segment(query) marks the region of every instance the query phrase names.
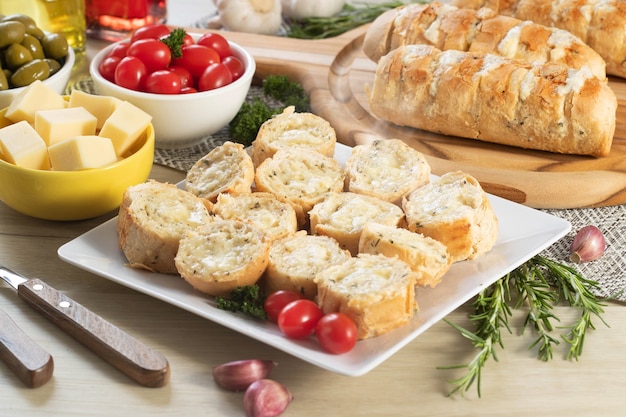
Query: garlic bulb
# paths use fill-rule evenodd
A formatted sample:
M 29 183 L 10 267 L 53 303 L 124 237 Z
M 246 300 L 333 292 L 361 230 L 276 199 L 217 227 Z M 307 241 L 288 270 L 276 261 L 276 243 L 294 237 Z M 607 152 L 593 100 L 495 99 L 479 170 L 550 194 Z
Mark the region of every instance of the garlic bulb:
M 272 35 L 276 34 L 279 30 L 282 23 L 282 11 L 281 0 L 214 0 L 218 12 L 217 16 L 208 22 L 208 26 L 215 29 L 222 28 L 233 31 Z
M 249 359 L 251 360 L 241 360 L 224 363 L 214 366 L 212 370 L 213 377 L 217 384 L 226 389 L 234 391 L 245 391 L 252 382 L 262 379 L 267 378 L 275 365 L 275 361 L 267 360 Z
M 589 262 L 597 259 L 602 256 L 606 248 L 606 241 L 601 231 L 596 226 L 590 225 L 584 227 L 577 232 L 570 246 L 570 261 L 577 263 Z
M 345 4 L 345 0 L 282 0 L 282 12 L 285 17 L 291 18 L 296 20 L 311 17 L 327 17 L 332 16 L 340 12 Z

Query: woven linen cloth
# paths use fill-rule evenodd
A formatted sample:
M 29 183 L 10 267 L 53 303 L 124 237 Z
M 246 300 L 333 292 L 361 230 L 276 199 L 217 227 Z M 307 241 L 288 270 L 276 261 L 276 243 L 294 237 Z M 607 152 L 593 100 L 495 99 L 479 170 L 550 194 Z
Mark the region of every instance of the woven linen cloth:
M 539 210 L 557 217 L 563 218 L 571 223 L 572 229 L 569 234 L 546 249 L 540 254 L 546 257 L 558 262 L 572 266 L 580 272 L 586 278 L 597 282 L 598 286 L 593 292 L 600 297 L 607 298 L 626 303 L 626 205 L 606 207 L 579 209 L 559 209 Z M 215 134 L 205 137 L 197 144 L 186 148 L 174 149 L 155 149 L 154 163 L 176 169 L 185 172 L 199 159 L 224 142 L 230 140 L 227 126 Z M 586 225 L 596 225 L 604 234 L 607 244 L 607 248 L 603 256 L 598 260 L 582 264 L 574 264 L 569 262 L 569 246 L 576 232 Z M 89 77 L 85 77 L 74 84 L 68 87 L 67 94 L 73 89 L 77 89 L 94 94 L 93 83 Z M 250 101 L 257 97 L 263 98 L 262 88 L 253 85 L 246 99 Z

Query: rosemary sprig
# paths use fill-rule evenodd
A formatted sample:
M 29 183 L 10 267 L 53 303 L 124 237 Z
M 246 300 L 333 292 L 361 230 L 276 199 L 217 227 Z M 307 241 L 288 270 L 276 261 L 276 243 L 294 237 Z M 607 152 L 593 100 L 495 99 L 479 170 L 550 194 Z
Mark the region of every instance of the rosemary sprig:
M 530 345 L 529 349 L 537 347 L 538 351 L 538 355 L 541 360 L 547 361 L 553 358 L 553 346 L 559 344 L 559 340 L 551 336 L 550 333 L 554 328 L 551 320 L 558 320 L 553 311 L 554 304 L 558 302 L 559 298 L 557 293 L 553 290 L 541 271 L 528 264 L 524 264 L 510 273 L 512 280 L 519 295 L 514 307 L 515 309 L 521 308 L 524 304 L 528 305 L 528 312 L 523 326 L 522 331 L 529 326 L 532 326 L 538 335 L 537 339 Z
M 371 22 L 378 16 L 386 11 L 400 6 L 406 3 L 402 1 L 391 1 L 387 2 L 374 4 L 353 2 L 345 4 L 342 10 L 338 14 L 328 17 L 311 17 L 302 19 L 295 21 L 288 22 L 287 36 L 292 38 L 307 39 L 320 39 L 332 37 L 340 35 L 350 30 Z
M 443 367 L 439 369 L 466 369 L 465 375 L 450 381 L 454 386 L 449 395 L 459 392 L 464 393 L 476 382 L 478 396 L 481 396 L 481 374 L 488 359 L 498 360 L 494 347 L 499 346 L 503 348 L 501 330 L 506 329 L 511 332 L 508 320 L 511 315 L 509 304 L 513 301 L 511 295 L 511 287 L 518 294 L 513 306 L 517 309 L 525 306 L 529 310 L 521 331 L 530 326 L 536 331 L 538 336 L 528 348 L 537 348 L 539 360 L 547 361 L 553 358 L 553 347 L 559 344 L 559 340 L 552 335 L 554 329 L 553 321 L 559 321 L 553 310 L 555 305 L 562 301 L 580 310 L 580 316 L 572 326 L 561 327 L 567 331 L 560 336 L 569 346 L 566 359 L 578 359 L 582 353 L 585 338 L 589 329 L 595 329 L 592 319 L 595 316 L 608 326 L 601 316 L 604 312 L 604 304 L 594 295 L 593 290 L 598 287 L 598 283 L 585 278 L 575 269 L 551 260 L 540 255 L 536 255 L 524 264 L 517 268 L 477 295 L 471 306 L 476 310 L 469 318 L 475 325 L 475 330 L 471 331 L 448 321 L 449 324 L 470 340 L 479 351 L 468 364 Z
M 567 359 L 578 359 L 582 353 L 584 341 L 588 329 L 595 329 L 592 320 L 593 316 L 598 317 L 608 328 L 608 325 L 601 316 L 604 312 L 605 303 L 603 303 L 593 294 L 592 289 L 598 289 L 598 283 L 585 278 L 577 271 L 573 268 L 540 256 L 536 256 L 532 259 L 537 268 L 543 268 L 548 271 L 550 277 L 558 290 L 560 295 L 570 306 L 578 308 L 581 314 L 577 321 L 572 325 L 568 327 L 569 331 L 561 337 L 570 345 L 567 355 Z
M 476 312 L 470 315 L 470 320 L 477 324 L 475 332 L 470 331 L 448 321 L 450 325 L 459 330 L 464 337 L 468 338 L 479 351 L 467 365 L 452 365 L 441 369 L 453 369 L 466 368 L 466 374 L 451 381 L 455 386 L 450 395 L 460 391 L 464 393 L 476 382 L 479 398 L 481 394 L 481 376 L 483 367 L 489 358 L 498 361 L 495 349 L 498 345 L 503 348 L 501 333 L 503 328 L 510 332 L 508 319 L 511 315 L 511 310 L 508 304 L 510 299 L 509 280 L 507 276 L 481 292 L 472 304 Z

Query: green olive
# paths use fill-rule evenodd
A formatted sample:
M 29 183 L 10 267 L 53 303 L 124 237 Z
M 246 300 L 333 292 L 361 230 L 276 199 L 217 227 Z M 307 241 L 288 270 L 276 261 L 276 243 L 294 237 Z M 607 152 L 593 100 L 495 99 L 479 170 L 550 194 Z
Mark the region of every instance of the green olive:
M 22 23 L 25 27 L 26 33 L 31 34 L 38 29 L 41 30 L 37 26 L 35 20 L 31 17 L 27 15 L 21 14 L 11 14 L 3 17 L 0 21 L 17 21 Z
M 43 60 L 35 59 L 22 66 L 14 72 L 10 79 L 11 87 L 21 87 L 26 86 L 37 80 L 44 80 L 49 77 L 50 67 L 48 63 Z
M 20 44 L 25 47 L 31 52 L 33 59 L 44 59 L 45 55 L 41 44 L 39 40 L 35 37 L 27 33 L 24 38 Z
M 45 58 L 44 61 L 49 64 L 50 70 L 49 76 L 51 76 L 55 74 L 59 71 L 62 66 L 60 62 L 56 60 L 49 58 Z
M 20 44 L 15 43 L 10 45 L 4 52 L 4 56 L 6 67 L 14 70 L 33 60 L 33 56 L 29 50 L 25 47 Z
M 5 21 L 0 23 L 0 48 L 3 48 L 10 45 L 10 44 L 17 43 L 19 44 L 23 39 L 26 32 L 26 29 L 23 23 L 16 21 Z
M 9 89 L 9 84 L 8 80 L 4 71 L 0 71 L 0 91 L 1 91 Z
M 66 38 L 62 35 L 54 33 L 50 33 L 45 35 L 42 40 L 41 43 L 46 57 L 59 60 L 63 58 L 67 55 L 69 46 Z

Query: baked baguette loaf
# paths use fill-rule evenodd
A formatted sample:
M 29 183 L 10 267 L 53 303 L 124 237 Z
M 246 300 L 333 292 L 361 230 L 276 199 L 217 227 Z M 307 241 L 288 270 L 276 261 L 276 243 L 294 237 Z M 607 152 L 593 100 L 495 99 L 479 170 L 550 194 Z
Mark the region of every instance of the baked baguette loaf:
M 607 74 L 626 78 L 626 2 L 617 0 L 562 0 L 558 1 L 540 0 L 454 0 L 453 4 L 462 7 L 490 7 L 502 14 L 512 16 L 519 19 L 532 21 L 547 26 L 551 26 L 566 30 L 578 37 L 597 52 L 605 60 Z
M 188 231 L 180 241 L 179 249 L 175 259 L 175 265 L 182 278 L 199 291 L 214 296 L 229 296 L 232 290 L 240 286 L 253 285 L 259 280 L 267 265 L 270 241 L 261 229 L 249 222 L 234 220 L 216 220 L 208 224 Z
M 268 265 L 259 283 L 267 295 L 278 290 L 287 290 L 300 293 L 306 298 L 315 300 L 317 293 L 317 286 L 314 281 L 315 276 L 318 272 L 331 266 L 339 264 L 347 260 L 351 257 L 350 253 L 340 247 L 338 242 L 330 237 L 318 235 L 309 235 L 304 230 L 273 242 L 270 249 Z
M 186 190 L 191 192 L 214 203 L 220 193 L 250 193 L 252 184 L 254 180 L 254 166 L 250 156 L 241 144 L 228 141 L 213 149 L 197 161 L 188 171 L 186 177 Z
M 255 184 L 258 191 L 273 193 L 279 200 L 289 202 L 296 211 L 299 228 L 307 223 L 307 215 L 309 211 L 317 202 L 321 201 L 327 192 L 339 192 L 343 190 L 344 186 L 345 175 L 343 167 L 333 158 L 313 151 L 303 152 L 297 149 L 284 148 L 278 151 L 270 158 L 266 159 L 257 167 L 255 175 Z
M 474 258 L 491 250 L 498 237 L 498 220 L 489 200 L 486 194 L 476 179 L 468 174 L 458 171 L 447 173 L 409 194 L 403 201 L 403 207 L 406 217 L 407 228 L 412 231 L 432 238 L 445 244 L 453 262 Z
M 223 219 L 230 220 L 246 220 L 250 221 L 263 230 L 269 239 L 273 241 L 294 233 L 297 231 L 297 220 L 295 210 L 290 204 L 278 200 L 273 194 L 261 192 L 252 192 L 254 193 L 234 194 L 223 193 L 218 196 L 217 201 L 213 206 L 212 213 Z
M 273 156 L 279 149 L 288 148 L 295 148 L 305 152 L 312 150 L 333 158 L 337 139 L 335 131 L 328 121 L 312 113 L 296 112 L 294 106 L 289 106 L 280 114 L 273 117 L 262 124 L 252 145 L 252 158 L 255 168 L 267 158 Z
M 370 222 L 363 227 L 359 242 L 359 253 L 380 254 L 390 257 L 395 257 L 407 263 L 415 273 L 416 285 L 434 287 L 441 281 L 441 277 L 449 270 L 452 260 L 445 245 L 441 242 L 403 228 Z
M 322 200 L 313 207 L 309 213 L 311 234 L 330 236 L 339 242 L 341 247 L 348 250 L 353 256 L 358 253 L 360 235 L 364 226 L 369 222 L 376 222 L 399 227 L 404 221 L 404 213 L 398 205 L 375 197 L 351 192 L 330 192 Z
M 371 196 L 397 204 L 401 203 L 402 197 L 417 188 L 429 182 L 431 169 L 423 154 L 398 139 L 376 139 L 370 143 L 353 147 L 351 154 L 346 162 L 345 172 L 348 185 L 348 191 Z
M 120 247 L 128 261 L 130 267 L 141 268 L 156 272 L 170 274 L 177 273 L 174 259 L 179 247 L 179 242 L 187 230 L 195 228 L 213 221 L 209 210 L 212 204 L 170 184 L 151 181 L 130 187 L 124 192 L 117 219 L 116 228 Z
M 368 29 L 364 41 L 363 50 L 372 60 L 377 61 L 384 55 L 399 46 L 414 44 L 432 45 L 441 50 L 453 49 L 478 53 L 493 54 L 534 64 L 553 62 L 577 69 L 588 67 L 595 76 L 602 80 L 606 78 L 606 65 L 604 59 L 589 46 L 568 31 L 509 16 L 499 15 L 493 10 L 484 8 L 478 10 L 458 7 L 434 1 L 426 4 L 413 3 L 388 11 L 376 19 Z
M 617 104 L 616 96 L 607 83 L 594 76 L 588 69 L 574 70 L 556 64 L 530 65 L 491 54 L 480 55 L 455 50 L 441 51 L 430 45 L 408 45 L 398 48 L 381 58 L 368 96 L 371 112 L 380 118 L 396 124 L 451 135 L 518 147 L 559 153 L 604 156 L 609 153 L 615 129 Z
M 318 304 L 324 313 L 339 312 L 346 314 L 353 319 L 357 327 L 359 340 L 384 334 L 409 322 L 416 310 L 414 273 L 406 263 L 396 258 L 390 258 L 383 255 L 360 254 L 338 265 L 332 266 L 318 273 L 314 280 L 318 287 Z

